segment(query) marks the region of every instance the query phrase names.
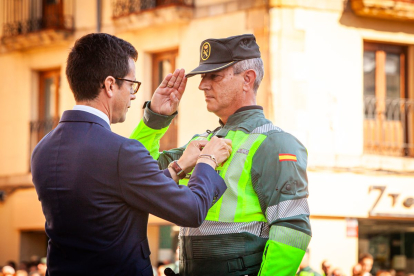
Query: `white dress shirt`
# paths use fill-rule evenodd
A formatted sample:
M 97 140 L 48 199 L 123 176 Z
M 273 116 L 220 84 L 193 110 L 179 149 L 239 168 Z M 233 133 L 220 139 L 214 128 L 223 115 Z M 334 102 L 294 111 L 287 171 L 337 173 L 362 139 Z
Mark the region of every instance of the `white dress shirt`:
M 101 111 L 95 108 L 89 106 L 83 105 L 75 105 L 73 109 L 74 110 L 78 110 L 87 112 L 92 114 L 101 118 L 110 126 L 110 124 L 109 119 L 107 115 Z

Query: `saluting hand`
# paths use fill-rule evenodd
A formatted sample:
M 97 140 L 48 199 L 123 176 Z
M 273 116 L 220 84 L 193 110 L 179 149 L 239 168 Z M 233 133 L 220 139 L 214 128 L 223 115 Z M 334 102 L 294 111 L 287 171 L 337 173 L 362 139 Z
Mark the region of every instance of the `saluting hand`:
M 186 87 L 187 79 L 185 76 L 185 69 L 176 69 L 173 74 L 168 74 L 159 86 L 155 91 L 151 100 L 151 110 L 156 113 L 163 115 L 171 115 L 177 111 L 179 103 Z

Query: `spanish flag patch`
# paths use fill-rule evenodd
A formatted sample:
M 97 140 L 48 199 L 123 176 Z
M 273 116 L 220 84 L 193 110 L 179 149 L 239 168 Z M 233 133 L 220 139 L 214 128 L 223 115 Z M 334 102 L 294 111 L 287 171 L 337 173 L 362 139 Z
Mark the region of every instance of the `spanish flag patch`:
M 290 161 L 297 162 L 297 158 L 296 155 L 290 154 L 283 153 L 279 154 L 279 161 L 281 162 L 286 161 Z

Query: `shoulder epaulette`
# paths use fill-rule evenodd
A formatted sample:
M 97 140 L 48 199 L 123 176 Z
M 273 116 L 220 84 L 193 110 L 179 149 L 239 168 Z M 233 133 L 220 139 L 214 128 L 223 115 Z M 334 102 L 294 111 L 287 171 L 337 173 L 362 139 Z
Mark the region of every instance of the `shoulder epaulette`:
M 284 131 L 280 128 L 276 126 L 271 123 L 269 123 L 264 125 L 263 125 L 256 128 L 250 133 L 255 134 L 263 134 L 268 132 L 271 131 L 283 132 Z

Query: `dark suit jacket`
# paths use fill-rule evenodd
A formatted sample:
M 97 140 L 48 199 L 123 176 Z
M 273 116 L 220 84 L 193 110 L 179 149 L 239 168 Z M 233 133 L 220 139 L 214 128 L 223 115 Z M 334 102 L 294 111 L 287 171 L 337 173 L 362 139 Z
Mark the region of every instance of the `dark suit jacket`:
M 82 111 L 65 111 L 58 126 L 40 141 L 34 151 L 32 157 L 32 166 L 33 182 L 41 202 L 46 221 L 45 228 L 49 238 L 48 251 L 48 275 L 153 275 L 149 257 L 150 253 L 147 238 L 148 212 L 182 226 L 197 227 L 202 223 L 213 201 L 214 196 L 220 197 L 226 189 L 224 181 L 211 167 L 205 164 L 198 164 L 188 186 L 179 186 L 172 180 L 168 170 L 160 171 L 157 163 L 139 141 L 125 138 L 113 133 L 105 121 L 95 115 Z

